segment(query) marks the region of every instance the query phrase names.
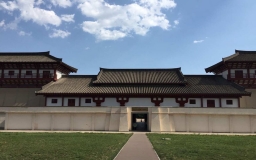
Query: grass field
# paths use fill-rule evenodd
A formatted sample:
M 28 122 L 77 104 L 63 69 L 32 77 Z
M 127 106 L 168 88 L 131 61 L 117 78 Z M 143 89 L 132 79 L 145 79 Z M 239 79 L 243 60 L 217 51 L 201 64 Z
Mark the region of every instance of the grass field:
M 183 135 L 161 134 L 147 134 L 154 148 L 158 154 L 161 159 L 162 160 L 207 160 L 256 160 L 256 136 L 231 136 L 209 135 Z
M 36 160 L 46 159 L 51 160 L 56 160 L 60 159 L 63 160 L 68 159 L 72 160 L 76 159 L 97 160 L 112 160 L 116 155 L 132 134 L 107 134 L 85 133 L 0 133 L 0 159 L 3 160 L 7 159 L 14 160 L 16 159 L 21 160 Z

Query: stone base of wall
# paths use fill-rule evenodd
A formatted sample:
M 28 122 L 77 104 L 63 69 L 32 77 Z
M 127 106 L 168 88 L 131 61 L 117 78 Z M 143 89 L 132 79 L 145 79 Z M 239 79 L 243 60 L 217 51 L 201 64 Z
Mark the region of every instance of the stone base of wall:
M 39 130 L 62 131 L 120 131 L 124 132 L 132 130 L 132 115 L 134 112 L 131 107 L 1 107 L 0 110 L 1 115 L 0 118 L 0 127 L 2 127 L 6 130 Z M 135 111 L 138 113 L 148 113 L 148 130 L 154 132 L 195 132 L 218 133 L 256 133 L 256 109 L 226 108 L 164 108 L 148 107 L 146 111 Z

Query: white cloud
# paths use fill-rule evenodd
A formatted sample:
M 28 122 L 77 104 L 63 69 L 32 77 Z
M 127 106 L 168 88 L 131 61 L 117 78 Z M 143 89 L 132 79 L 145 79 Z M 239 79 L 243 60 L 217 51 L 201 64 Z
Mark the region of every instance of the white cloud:
M 133 33 L 144 36 L 149 31 L 151 27 L 159 27 L 166 30 L 170 27 L 169 21 L 167 20 L 165 15 L 162 11 L 162 9 L 170 9 L 176 7 L 176 3 L 172 0 L 138 0 L 133 3 L 124 6 L 118 5 L 112 5 L 108 3 L 103 0 L 80 0 L 78 7 L 81 11 L 83 15 L 94 19 L 94 21 L 85 21 L 81 24 L 83 31 L 90 33 L 95 35 L 98 40 L 114 40 L 128 36 Z
M 15 4 L 17 3 L 12 1 L 9 1 L 5 2 L 0 2 L 0 8 L 7 9 L 5 10 L 12 11 L 18 8 L 17 4 Z
M 69 15 L 67 14 L 63 14 L 65 15 L 61 15 L 61 19 L 64 21 L 69 22 L 74 22 L 74 14 Z
M 32 33 L 23 32 L 25 31 L 21 31 L 17 33 L 21 36 L 30 36 L 31 34 Z
M 174 20 L 174 24 L 177 25 L 179 24 L 179 20 Z
M 204 40 L 194 40 L 193 43 L 195 43 L 195 44 L 204 42 Z
M 72 2 L 69 0 L 50 0 L 53 5 L 55 6 L 59 6 L 65 8 L 72 6 Z
M 59 16 L 56 15 L 54 11 L 50 10 L 47 10 L 36 7 L 37 6 L 43 3 L 45 3 L 41 0 L 36 0 L 38 1 L 32 0 L 15 0 L 17 1 L 0 2 L 0 6 L 4 9 L 8 11 L 14 11 L 15 9 L 20 11 L 20 17 L 18 17 L 22 20 L 28 21 L 30 20 L 40 25 L 46 25 L 50 24 L 51 25 L 58 26 L 61 24 L 61 20 Z
M 61 37 L 59 38 L 64 38 L 70 35 L 71 33 L 70 32 L 61 30 L 53 29 L 53 33 L 48 36 L 51 38 L 56 38 Z
M 0 27 L 3 27 L 5 24 L 5 20 L 2 20 L 0 23 Z

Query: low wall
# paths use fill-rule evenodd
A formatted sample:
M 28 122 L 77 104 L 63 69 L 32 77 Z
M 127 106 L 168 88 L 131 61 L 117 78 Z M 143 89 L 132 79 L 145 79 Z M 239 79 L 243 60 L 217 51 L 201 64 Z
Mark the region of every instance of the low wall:
M 234 109 L 228 108 L 152 108 L 151 131 L 172 132 L 198 132 L 221 133 L 256 133 L 256 109 L 242 109 L 238 108 Z
M 0 107 L 0 113 L 4 113 L 4 128 L 6 130 L 57 130 L 80 131 L 131 131 L 131 114 L 133 113 L 131 107 Z M 219 133 L 223 132 L 228 133 L 256 133 L 256 109 L 226 108 L 163 108 L 149 107 L 147 112 L 148 114 L 148 130 L 154 132 L 206 132 Z

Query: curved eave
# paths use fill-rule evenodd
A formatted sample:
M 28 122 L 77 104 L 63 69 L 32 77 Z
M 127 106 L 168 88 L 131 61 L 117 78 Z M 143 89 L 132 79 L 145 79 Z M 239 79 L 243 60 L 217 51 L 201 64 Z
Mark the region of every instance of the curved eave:
M 78 69 L 75 68 L 71 66 L 66 64 L 67 63 L 61 62 L 60 61 L 60 65 L 61 65 L 69 70 L 70 72 L 75 73 L 76 73 Z
M 206 73 L 211 72 L 215 73 L 216 74 L 221 73 L 221 70 L 218 68 L 220 68 L 224 65 L 225 65 L 223 61 L 221 61 L 207 68 L 205 68 Z

